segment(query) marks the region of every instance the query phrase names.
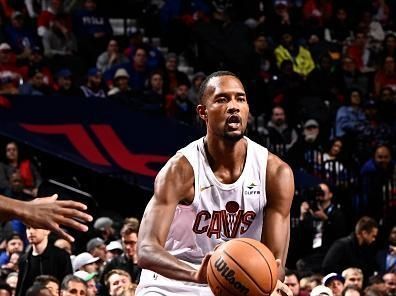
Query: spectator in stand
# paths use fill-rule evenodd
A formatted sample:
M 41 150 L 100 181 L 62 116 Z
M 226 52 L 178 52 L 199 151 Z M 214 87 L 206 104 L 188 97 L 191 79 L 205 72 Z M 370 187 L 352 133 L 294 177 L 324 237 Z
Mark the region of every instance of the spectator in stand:
M 4 31 L 6 38 L 9 43 L 11 47 L 17 55 L 17 60 L 27 60 L 30 54 L 31 48 L 38 45 L 37 37 L 30 27 L 25 24 L 24 16 L 20 11 L 16 11 L 12 14 L 11 21 L 9 24 L 5 26 Z
M 146 106 L 146 110 L 149 105 L 151 109 L 159 111 L 163 110 L 165 103 L 165 97 L 163 85 L 163 76 L 162 72 L 158 71 L 155 71 L 150 74 L 150 76 L 147 89 L 144 92 L 144 103 Z
M 63 6 L 63 0 L 51 0 L 47 9 L 42 11 L 38 17 L 37 22 L 37 32 L 40 37 L 42 37 L 49 31 L 52 26 L 55 26 L 58 30 L 62 32 L 63 34 L 67 32 L 71 32 L 72 26 L 70 15 L 64 13 Z
M 129 59 L 127 58 L 120 52 L 119 47 L 117 40 L 113 39 L 111 39 L 108 43 L 106 51 L 99 55 L 96 62 L 96 66 L 99 70 L 103 72 L 103 73 L 108 70 L 112 67 L 116 65 L 129 63 Z
M 391 32 L 387 33 L 383 42 L 381 51 L 379 53 L 379 58 L 382 58 L 380 59 L 385 60 L 386 57 L 391 57 L 396 58 L 396 35 L 394 32 Z
M 174 90 L 181 84 L 188 84 L 189 86 L 189 80 L 186 74 L 178 70 L 178 58 L 176 54 L 174 53 L 168 53 L 166 56 L 164 76 L 164 90 L 166 95 L 170 94 L 174 94 Z
M 143 34 L 140 29 L 131 28 L 128 33 L 129 37 L 129 46 L 124 50 L 124 54 L 129 60 L 133 60 L 133 57 L 136 49 L 140 47 L 144 47 L 147 52 L 147 66 L 150 71 L 155 71 L 164 67 L 164 58 L 162 52 L 154 45 L 143 42 Z
M 1 266 L 9 262 L 10 258 L 13 253 L 21 253 L 24 249 L 24 243 L 22 237 L 17 233 L 13 233 L 7 237 L 5 241 L 6 245 L 5 250 L 0 253 L 0 266 Z
M 331 41 L 336 42 L 340 45 L 342 45 L 346 39 L 350 37 L 352 32 L 352 26 L 350 18 L 348 18 L 348 14 L 347 10 L 343 7 L 338 7 L 335 13 L 332 17 L 332 20 L 328 23 L 327 30 L 328 35 L 326 39 L 327 41 Z
M 56 75 L 57 81 L 55 94 L 57 95 L 75 97 L 81 95 L 81 93 L 79 89 L 74 85 L 72 77 L 72 73 L 68 68 L 64 68 L 60 70 L 59 70 Z
M 316 187 L 314 187 L 313 192 L 309 192 L 310 196 L 306 196 L 306 201 L 301 202 L 300 211 L 300 216 L 299 223 L 297 227 L 296 242 L 304 256 L 297 264 L 298 268 L 307 272 L 320 272 L 322 261 L 326 253 L 333 242 L 347 233 L 346 230 L 345 216 L 339 205 L 334 202 L 333 193 L 330 188 L 326 183 L 321 183 Z
M 375 57 L 369 45 L 367 34 L 365 31 L 357 31 L 355 34 L 355 38 L 352 43 L 352 44 L 347 47 L 346 52 L 347 56 L 353 59 L 358 70 L 363 73 L 373 72 L 375 70 L 374 65 L 375 67 Z
M 344 286 L 346 287 L 349 286 L 353 286 L 360 290 L 362 290 L 363 286 L 363 273 L 361 269 L 353 267 L 351 267 L 346 269 L 342 272 L 342 276 L 345 280 Z
M 101 259 L 102 263 L 106 262 L 106 246 L 103 239 L 99 238 L 100 237 L 95 237 L 88 241 L 86 248 L 87 252 L 89 252 L 93 257 L 97 257 Z
M 107 217 L 100 217 L 95 220 L 94 225 L 94 229 L 100 233 L 100 237 L 106 242 L 104 243 L 108 243 L 111 241 L 115 240 L 119 237 L 118 236 L 115 229 L 113 225 L 115 223 L 114 222 L 111 218 Z
M 73 270 L 76 271 L 82 270 L 89 273 L 97 273 L 98 271 L 98 266 L 97 262 L 101 259 L 98 257 L 93 257 L 90 253 L 86 252 L 85 252 L 78 254 L 73 260 L 72 264 L 73 266 Z
M 87 81 L 85 85 L 81 85 L 80 88 L 81 92 L 80 96 L 87 98 L 104 98 L 106 97 L 106 93 L 102 85 L 102 73 L 96 68 L 90 68 L 87 73 Z
M 149 72 L 150 70 L 147 63 L 147 52 L 146 48 L 142 47 L 137 47 L 133 53 L 131 63 L 125 64 L 120 64 L 114 66 L 104 73 L 104 75 L 106 82 L 111 82 L 116 72 L 120 68 L 126 69 L 129 75 L 130 85 L 133 90 L 139 93 L 143 92 L 145 88 L 147 81 L 149 77 Z
M 130 274 L 129 275 L 126 271 L 119 269 L 114 269 L 107 273 L 105 280 L 105 283 L 108 290 L 108 294 L 111 296 L 130 295 L 134 295 L 134 293 L 130 294 L 127 292 L 133 292 L 136 287 L 136 286 L 133 285 Z
M 70 67 L 79 74 L 81 73 L 82 61 L 79 57 L 75 55 L 77 51 L 77 45 L 75 37 L 73 33 L 69 27 L 63 22 L 63 19 L 58 16 L 55 16 L 51 23 L 52 24 L 49 28 L 45 30 L 42 36 L 42 40 L 44 51 L 45 57 L 49 59 L 55 70 L 57 70 L 63 67 Z M 58 0 L 51 0 L 54 1 L 60 1 Z
M 394 272 L 388 272 L 382 276 L 383 281 L 384 279 L 385 287 L 385 291 L 387 296 L 395 296 L 396 294 L 396 273 Z
M 36 69 L 32 69 L 34 70 L 29 70 L 29 81 L 21 85 L 19 89 L 19 93 L 22 95 L 31 95 L 36 96 L 49 95 L 51 94 L 51 90 L 49 86 L 45 84 L 44 77 L 44 75 L 40 70 Z
M 137 264 L 136 251 L 136 245 L 138 237 L 138 229 L 136 225 L 128 224 L 124 224 L 121 230 L 121 239 L 124 250 L 124 252 L 122 255 L 112 259 L 111 261 L 106 264 L 104 269 L 102 273 L 101 283 L 104 284 L 109 272 L 114 269 L 121 269 L 127 272 L 131 278 L 133 283 L 137 283 L 140 277 L 141 269 Z
M 174 95 L 167 95 L 167 102 L 165 107 L 167 115 L 172 118 L 189 125 L 192 125 L 195 118 L 196 113 L 195 111 L 195 107 L 188 98 L 189 84 L 181 82 L 176 88 Z
M 308 296 L 308 293 L 305 292 L 300 289 L 299 278 L 297 272 L 292 270 L 286 270 L 285 275 L 284 283 L 289 287 L 293 294 L 293 296 Z
M 369 77 L 365 74 L 360 72 L 356 65 L 355 60 L 348 56 L 344 56 L 342 60 L 341 67 L 340 79 L 343 80 L 340 82 L 341 86 L 341 90 L 342 88 L 345 95 L 349 90 L 354 89 L 359 90 L 365 97 L 368 93 L 369 85 Z
M 331 274 L 327 274 L 322 280 L 323 285 L 330 288 L 334 296 L 341 296 L 344 288 L 344 284 L 345 280 L 342 276 L 336 273 L 329 273 Z
M 34 197 L 37 195 L 38 186 L 41 184 L 41 177 L 36 167 L 30 159 L 24 159 L 20 154 L 18 146 L 15 142 L 9 142 L 6 146 L 6 161 L 4 164 L 0 164 L 5 172 L 6 178 L 9 178 L 14 171 L 19 171 L 23 181 L 24 188 L 24 192 Z M 0 183 L 4 184 L 4 180 Z
M 273 50 L 270 45 L 270 42 L 267 37 L 263 32 L 259 32 L 255 37 L 253 44 L 254 51 L 252 57 L 252 68 L 254 72 L 254 77 L 263 81 L 267 81 L 271 79 L 272 74 L 274 73 L 275 63 L 275 58 Z
M 73 18 L 73 27 L 75 28 L 74 32 L 77 37 L 79 50 L 82 57 L 87 63 L 88 66 L 93 65 L 99 55 L 106 47 L 109 40 L 112 35 L 112 28 L 106 15 L 101 15 L 97 10 L 97 0 L 84 0 L 81 9 L 77 10 Z
M 303 77 L 307 77 L 310 72 L 315 68 L 315 64 L 311 56 L 311 54 L 308 50 L 301 46 L 297 45 L 293 39 L 293 35 L 289 32 L 282 33 L 280 44 L 275 49 L 275 55 L 278 67 L 280 68 L 283 61 L 288 60 L 293 61 L 293 70 L 297 73 Z
M 396 226 L 395 224 L 390 230 L 385 248 L 381 249 L 378 251 L 376 256 L 377 270 L 378 271 L 380 275 L 390 272 L 396 272 Z
M 51 275 L 55 277 L 60 281 L 68 274 L 72 273 L 72 268 L 69 254 L 63 250 L 59 249 L 48 242 L 48 236 L 50 231 L 42 229 L 36 229 L 28 226 L 26 231 L 28 238 L 28 240 L 32 247 L 29 251 L 22 256 L 19 262 L 19 268 L 18 281 L 16 291 L 16 296 L 24 296 L 27 290 L 33 283 L 35 279 L 38 275 Z
M 297 123 L 297 118 L 296 109 L 298 100 L 303 96 L 305 92 L 304 87 L 304 79 L 297 73 L 293 69 L 293 62 L 290 60 L 284 60 L 281 65 L 279 76 L 274 75 L 273 79 L 269 82 L 269 86 L 268 86 L 273 106 L 274 105 L 282 105 L 289 116 L 289 123 Z
M 29 60 L 27 66 L 31 72 L 32 71 L 37 70 L 44 74 L 44 83 L 48 86 L 52 86 L 53 84 L 53 77 L 52 72 L 48 64 L 48 62 L 44 57 L 43 53 L 43 49 L 39 46 L 35 46 L 31 48 L 31 53 L 29 56 Z
M 19 81 L 27 77 L 28 71 L 28 67 L 18 67 L 16 63 L 16 58 L 15 54 L 8 43 L 0 43 L 0 78 L 8 77 L 14 82 L 18 85 Z
M 189 88 L 188 95 L 189 100 L 193 103 L 194 107 L 195 106 L 199 105 L 198 98 L 199 89 L 206 76 L 203 72 L 198 72 L 193 75 L 192 80 L 191 87 Z
M 379 97 L 377 98 L 378 108 L 378 114 L 379 116 L 383 121 L 391 126 L 395 126 L 396 103 L 396 99 L 395 92 L 392 88 L 388 87 L 383 87 L 380 91 Z M 395 140 L 390 140 L 393 141 Z
M 322 100 L 327 101 L 332 103 L 332 106 L 340 92 L 340 87 L 339 74 L 336 70 L 336 66 L 335 62 L 328 53 L 323 53 L 319 58 L 318 64 L 314 70 L 308 75 L 307 80 L 307 84 L 309 91 L 310 95 L 315 96 L 321 97 Z
M 8 179 L 8 186 L 5 191 L 4 194 L 12 198 L 24 201 L 29 201 L 33 198 L 29 191 L 25 188 L 21 174 L 19 171 L 14 171 L 16 172 L 12 172 Z
M 95 273 L 89 273 L 81 270 L 74 273 L 74 276 L 76 276 L 83 280 L 85 283 L 86 281 L 87 288 L 87 292 L 86 296 L 96 296 L 98 291 L 97 287 L 96 286 L 95 278 L 97 274 Z
M 392 191 L 387 192 L 389 182 L 393 182 L 395 170 L 395 163 L 392 158 L 391 150 L 387 145 L 381 144 L 375 150 L 373 157 L 366 162 L 362 167 L 360 172 L 361 184 L 359 202 L 359 208 L 363 214 L 368 214 L 377 219 L 383 221 L 388 227 L 387 223 L 392 223 L 390 222 L 396 218 L 388 211 L 392 208 L 391 200 L 387 195 L 392 196 Z
M 347 96 L 346 106 L 341 106 L 337 111 L 335 122 L 335 136 L 341 138 L 356 137 L 358 133 L 362 131 L 366 123 L 366 117 L 364 113 L 362 108 L 363 102 L 362 94 L 358 89 L 354 89 L 349 92 L 348 98 Z
M 85 296 L 87 293 L 87 285 L 85 281 L 78 277 L 72 274 L 67 274 L 63 279 L 61 283 L 61 294 L 59 295 L 66 296 L 76 296 L 74 295 Z
M 385 58 L 383 63 L 381 69 L 376 72 L 374 79 L 374 92 L 375 96 L 379 95 L 382 88 L 387 87 L 391 88 L 394 91 L 396 91 L 396 67 L 395 58 L 391 56 L 389 56 Z
M 354 232 L 347 236 L 339 239 L 334 242 L 329 249 L 322 263 L 322 269 L 325 274 L 330 271 L 340 273 L 345 269 L 352 266 L 359 268 L 363 271 L 364 277 L 366 280 L 372 275 L 375 269 L 374 257 L 375 255 L 372 245 L 376 239 L 378 232 L 378 225 L 375 220 L 367 216 L 363 216 L 356 223 Z
M 320 285 L 315 286 L 310 293 L 310 296 L 333 296 L 332 290 L 329 288 L 323 285 L 318 284 Z
M 320 127 L 318 121 L 314 119 L 309 119 L 303 124 L 303 128 L 302 133 L 297 142 L 289 151 L 288 156 L 289 160 L 293 163 L 295 168 L 301 168 L 308 172 L 316 175 L 320 175 L 322 167 L 321 165 L 322 161 L 323 145 L 320 138 Z
M 272 152 L 276 154 L 281 157 L 285 157 L 288 151 L 297 143 L 298 137 L 297 131 L 293 128 L 288 125 L 284 108 L 280 106 L 277 106 L 272 109 L 271 119 L 268 122 L 266 126 L 257 126 L 257 130 L 260 140 L 260 136 L 268 138 L 268 143 L 259 140 L 259 144 L 261 141 Z M 259 123 L 264 120 L 258 120 Z
M 304 1 L 303 10 L 303 17 L 306 25 L 313 25 L 321 27 L 325 24 L 329 22 L 333 14 L 333 1 L 329 1 L 327 0 L 323 1 L 313 0 Z
M 385 36 L 385 34 L 381 24 L 378 20 L 374 19 L 371 11 L 364 11 L 361 16 L 357 27 L 367 32 L 367 35 L 369 39 L 371 46 L 375 45 L 378 46 L 384 40 Z
M 108 262 L 112 260 L 114 258 L 119 256 L 123 253 L 123 249 L 122 244 L 118 241 L 111 241 L 106 247 L 106 262 Z
M 125 69 L 119 68 L 116 72 L 113 81 L 113 87 L 108 93 L 109 98 L 113 101 L 117 102 L 122 105 L 122 106 L 134 111 L 142 109 L 142 102 L 140 97 L 134 90 L 130 88 L 129 83 L 129 75 Z
M 50 291 L 51 295 L 52 296 L 59 296 L 59 292 L 60 284 L 59 280 L 55 277 L 50 275 L 40 275 L 36 277 L 34 282 L 33 285 L 41 285 L 45 287 Z

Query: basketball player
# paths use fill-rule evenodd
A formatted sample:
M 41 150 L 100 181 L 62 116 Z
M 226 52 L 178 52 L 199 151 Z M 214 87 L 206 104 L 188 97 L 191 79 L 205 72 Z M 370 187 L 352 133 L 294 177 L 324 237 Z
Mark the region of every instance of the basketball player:
M 136 295 L 213 295 L 207 285 L 206 274 L 207 264 L 211 253 L 217 245 L 237 237 L 248 237 L 261 241 L 268 246 L 278 260 L 280 274 L 275 294 L 282 292 L 292 296 L 290 289 L 282 283 L 289 239 L 289 217 L 294 188 L 293 176 L 290 167 L 266 149 L 244 136 L 246 130 L 249 112 L 246 94 L 242 83 L 233 73 L 223 71 L 213 73 L 204 80 L 199 93 L 200 103 L 197 107 L 197 113 L 206 124 L 206 135 L 177 152 L 160 171 L 155 181 L 154 195 L 147 206 L 141 224 L 137 248 L 138 254 L 138 263 L 143 269 Z

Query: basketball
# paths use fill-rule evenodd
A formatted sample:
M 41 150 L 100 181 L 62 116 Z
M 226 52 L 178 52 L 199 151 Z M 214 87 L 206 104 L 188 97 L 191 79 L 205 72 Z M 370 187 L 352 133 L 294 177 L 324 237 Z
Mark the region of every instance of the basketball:
M 266 246 L 257 240 L 246 238 L 237 238 L 229 241 L 223 244 L 214 252 L 209 261 L 207 269 L 207 277 L 208 283 L 215 296 L 224 296 L 231 295 L 235 296 L 242 295 L 266 296 L 270 295 L 275 288 L 278 277 L 278 268 L 273 254 Z

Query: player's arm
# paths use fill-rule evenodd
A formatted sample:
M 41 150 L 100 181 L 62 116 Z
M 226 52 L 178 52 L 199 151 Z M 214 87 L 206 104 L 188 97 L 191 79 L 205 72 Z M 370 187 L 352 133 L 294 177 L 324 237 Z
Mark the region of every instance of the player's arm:
M 182 262 L 165 250 L 164 247 L 166 240 L 174 215 L 177 204 L 183 200 L 192 200 L 194 193 L 194 176 L 192 168 L 184 156 L 180 154 L 176 154 L 164 167 L 159 173 L 156 178 L 154 186 L 154 194 L 147 206 L 141 222 L 137 247 L 138 263 L 142 268 L 149 269 L 166 277 L 178 280 L 201 282 L 198 278 L 197 272 L 190 266 Z
M 85 204 L 73 201 L 61 201 L 57 200 L 57 195 L 55 195 L 48 197 L 37 198 L 31 201 L 20 201 L 0 195 L 0 221 L 6 221 L 15 218 L 21 219 L 23 223 L 36 228 L 41 228 L 50 230 L 56 233 L 65 239 L 72 242 L 74 239 L 71 235 L 65 232 L 61 227 L 62 225 L 82 231 L 88 231 L 88 226 L 82 223 L 92 221 L 92 217 L 88 214 L 84 212 L 87 208 Z
M 290 234 L 290 210 L 294 192 L 294 180 L 292 171 L 290 167 L 276 156 L 270 153 L 267 165 L 266 186 L 267 204 L 264 217 L 262 233 L 262 241 L 273 253 L 276 259 L 280 259 L 279 279 L 283 281 L 284 275 L 284 268 L 288 250 Z

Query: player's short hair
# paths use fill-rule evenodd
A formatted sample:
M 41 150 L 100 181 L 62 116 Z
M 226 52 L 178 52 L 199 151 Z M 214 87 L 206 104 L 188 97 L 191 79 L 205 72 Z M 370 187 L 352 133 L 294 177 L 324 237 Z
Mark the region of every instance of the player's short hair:
M 205 92 L 207 88 L 209 82 L 212 78 L 226 76 L 232 76 L 238 79 L 239 81 L 239 77 L 235 74 L 229 71 L 218 71 L 212 73 L 205 78 L 201 84 L 198 93 L 198 101 L 202 104 L 203 104 L 205 100 L 204 95 L 205 97 Z

